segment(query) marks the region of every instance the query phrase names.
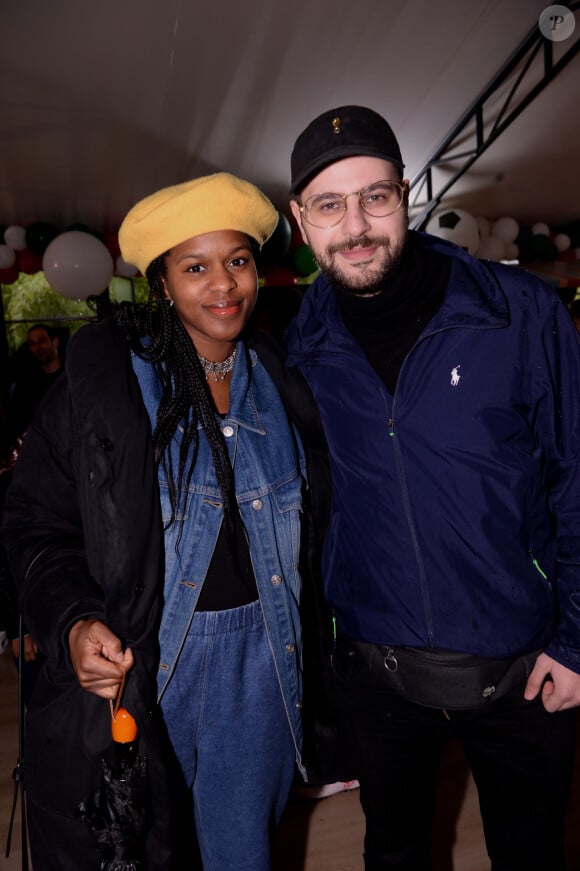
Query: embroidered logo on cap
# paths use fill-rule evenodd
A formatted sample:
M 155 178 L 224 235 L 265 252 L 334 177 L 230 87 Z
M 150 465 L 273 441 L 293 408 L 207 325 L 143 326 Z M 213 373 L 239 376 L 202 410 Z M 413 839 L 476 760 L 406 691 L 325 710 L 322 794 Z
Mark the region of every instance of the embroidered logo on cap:
M 341 127 L 342 123 L 340 117 L 334 117 L 331 122 L 332 124 L 333 131 L 335 134 L 339 134 L 343 131 L 341 131 Z

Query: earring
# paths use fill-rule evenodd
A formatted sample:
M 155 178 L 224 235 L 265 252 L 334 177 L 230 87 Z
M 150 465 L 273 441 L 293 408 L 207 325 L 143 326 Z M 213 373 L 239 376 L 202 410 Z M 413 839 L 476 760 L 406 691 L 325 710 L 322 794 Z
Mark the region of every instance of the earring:
M 166 297 L 166 299 L 168 303 L 168 307 L 170 308 L 174 306 L 174 300 Z

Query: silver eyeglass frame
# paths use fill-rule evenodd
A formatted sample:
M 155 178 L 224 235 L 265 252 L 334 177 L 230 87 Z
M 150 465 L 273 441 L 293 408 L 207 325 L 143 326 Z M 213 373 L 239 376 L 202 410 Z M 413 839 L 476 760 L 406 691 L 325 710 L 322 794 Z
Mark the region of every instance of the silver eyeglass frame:
M 395 213 L 400 209 L 404 202 L 409 189 L 408 181 L 396 182 L 390 179 L 384 179 L 373 183 L 358 191 L 354 191 L 346 194 L 341 194 L 333 192 L 323 192 L 314 194 L 310 197 L 302 204 L 298 203 L 298 207 L 301 215 L 305 222 L 318 229 L 330 229 L 341 223 L 347 213 L 347 199 L 351 196 L 357 196 L 361 210 L 369 217 L 374 218 L 380 218 L 387 217 Z M 387 184 L 399 189 L 400 195 L 400 199 L 396 207 L 382 215 L 374 215 L 368 212 L 363 201 L 363 196 L 377 186 L 382 184 Z M 307 212 L 308 205 L 312 200 L 326 196 L 331 196 L 343 200 L 344 208 L 338 219 L 332 223 L 323 225 L 315 223 L 308 217 Z

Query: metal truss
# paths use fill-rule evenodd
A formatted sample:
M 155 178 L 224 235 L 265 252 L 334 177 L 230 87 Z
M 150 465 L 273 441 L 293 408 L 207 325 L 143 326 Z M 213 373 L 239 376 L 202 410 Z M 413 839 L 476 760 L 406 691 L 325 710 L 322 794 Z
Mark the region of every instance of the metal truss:
M 566 66 L 580 50 L 580 34 L 571 42 L 553 41 L 543 36 L 537 24 L 480 95 L 462 116 L 440 144 L 411 180 L 409 205 L 410 227 L 414 229 L 424 229 L 432 213 L 450 189 L 521 113 Z M 439 183 L 434 171 L 444 166 L 449 170 Z M 572 12 L 580 7 L 580 1 L 566 7 Z M 537 77 L 541 60 L 541 75 Z M 580 32 L 580 25 L 575 32 Z

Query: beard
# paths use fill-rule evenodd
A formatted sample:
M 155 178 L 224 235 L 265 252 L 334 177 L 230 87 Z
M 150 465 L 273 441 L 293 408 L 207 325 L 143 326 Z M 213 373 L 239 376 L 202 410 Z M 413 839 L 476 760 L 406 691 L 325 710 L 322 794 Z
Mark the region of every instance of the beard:
M 400 238 L 395 241 L 388 237 L 364 235 L 355 239 L 350 239 L 340 244 L 329 246 L 324 252 L 317 256 L 318 263 L 322 271 L 333 287 L 339 287 L 356 296 L 375 296 L 383 292 L 388 281 L 397 271 L 401 263 L 407 239 L 407 228 Z M 345 250 L 351 250 L 357 247 L 374 247 L 380 249 L 383 253 L 381 262 L 376 265 L 362 263 L 357 266 L 355 272 L 346 272 L 337 264 L 335 254 Z

